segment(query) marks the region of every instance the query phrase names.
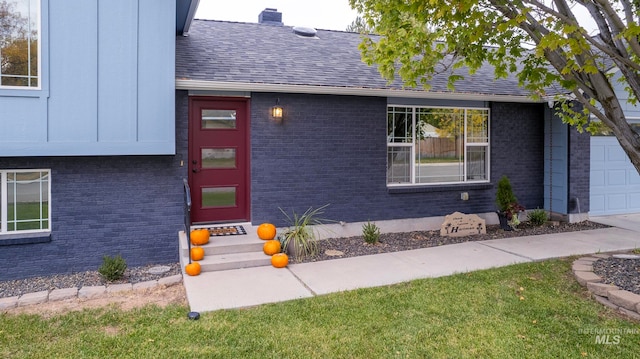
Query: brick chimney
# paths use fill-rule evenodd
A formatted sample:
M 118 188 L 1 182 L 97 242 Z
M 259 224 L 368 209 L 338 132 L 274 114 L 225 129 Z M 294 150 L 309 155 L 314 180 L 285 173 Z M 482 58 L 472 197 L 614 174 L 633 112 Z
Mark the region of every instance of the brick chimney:
M 282 13 L 278 12 L 276 8 L 265 8 L 259 15 L 259 23 L 262 24 L 281 26 L 283 26 L 282 17 Z

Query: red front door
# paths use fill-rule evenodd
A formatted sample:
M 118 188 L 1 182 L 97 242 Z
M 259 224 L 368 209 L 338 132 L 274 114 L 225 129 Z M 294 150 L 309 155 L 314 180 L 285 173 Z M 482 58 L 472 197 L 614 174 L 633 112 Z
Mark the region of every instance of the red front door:
M 192 222 L 214 222 L 249 221 L 249 99 L 243 99 L 200 97 L 191 97 L 189 103 L 189 181 L 192 194 Z

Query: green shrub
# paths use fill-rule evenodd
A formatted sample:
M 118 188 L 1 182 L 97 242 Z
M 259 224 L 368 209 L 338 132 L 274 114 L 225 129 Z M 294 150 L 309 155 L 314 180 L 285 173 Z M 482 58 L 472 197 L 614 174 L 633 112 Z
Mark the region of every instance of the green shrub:
M 115 281 L 123 277 L 127 267 L 126 261 L 119 255 L 112 257 L 104 255 L 103 262 L 98 271 L 107 281 Z
M 367 223 L 363 225 L 363 231 L 362 231 L 365 242 L 370 244 L 374 244 L 378 243 L 380 235 L 380 230 L 378 226 L 374 223 L 372 223 L 368 221 Z
M 527 216 L 529 221 L 533 224 L 537 226 L 540 226 L 544 224 L 548 220 L 548 216 L 547 212 L 543 209 L 541 209 L 537 208 L 537 209 L 530 211 Z
M 511 184 L 509 178 L 506 176 L 502 176 L 497 185 L 496 198 L 496 204 L 499 211 L 503 212 L 507 211 L 508 207 L 513 204 L 517 204 L 517 199 L 513 192 Z

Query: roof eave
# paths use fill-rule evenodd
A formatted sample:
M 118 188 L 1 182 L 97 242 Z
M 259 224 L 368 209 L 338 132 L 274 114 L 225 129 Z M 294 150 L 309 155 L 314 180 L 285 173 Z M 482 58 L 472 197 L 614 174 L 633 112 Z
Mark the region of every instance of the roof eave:
M 199 0 L 178 0 L 176 3 L 176 34 L 180 35 L 187 36 L 192 22 L 194 18 L 199 4 Z
M 543 99 L 536 100 L 528 96 L 506 95 L 474 93 L 448 92 L 439 92 L 399 89 L 362 88 L 350 87 L 321 86 L 305 85 L 277 84 L 258 83 L 230 82 L 185 79 L 176 79 L 176 90 L 208 91 L 264 92 L 285 93 L 321 94 L 336 95 L 362 96 L 385 97 L 398 97 L 428 99 L 437 99 L 479 101 L 510 102 L 525 103 L 536 103 L 547 102 Z

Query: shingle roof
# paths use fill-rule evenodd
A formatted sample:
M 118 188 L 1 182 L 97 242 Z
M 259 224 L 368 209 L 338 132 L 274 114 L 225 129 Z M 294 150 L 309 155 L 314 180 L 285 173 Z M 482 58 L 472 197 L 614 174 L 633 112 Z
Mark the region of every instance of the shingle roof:
M 316 38 L 307 38 L 296 35 L 291 26 L 276 26 L 254 23 L 244 23 L 202 20 L 194 20 L 188 37 L 176 37 L 176 78 L 184 80 L 262 84 L 294 85 L 367 89 L 403 89 L 402 83 L 398 80 L 390 84 L 380 75 L 375 67 L 368 66 L 362 61 L 358 46 L 362 40 L 360 34 L 347 32 L 318 30 Z M 493 68 L 485 65 L 474 74 L 456 83 L 456 94 L 506 95 L 527 97 L 528 93 L 518 85 L 514 76 L 504 79 L 494 80 Z M 431 92 L 452 93 L 447 87 L 447 74 L 436 75 L 431 83 Z M 421 89 L 409 89 L 413 91 L 424 91 Z

